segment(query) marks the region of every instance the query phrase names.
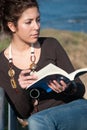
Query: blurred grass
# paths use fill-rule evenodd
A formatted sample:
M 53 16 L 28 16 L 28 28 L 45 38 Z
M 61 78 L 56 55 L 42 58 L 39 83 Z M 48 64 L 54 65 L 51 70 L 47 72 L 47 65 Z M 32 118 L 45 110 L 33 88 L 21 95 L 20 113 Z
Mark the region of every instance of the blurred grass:
M 10 41 L 10 37 L 6 36 L 5 34 L 1 33 L 0 36 L 0 51 L 7 47 Z
M 64 31 L 51 29 L 43 29 L 45 30 L 41 30 L 40 36 L 45 37 L 53 37 L 57 39 L 61 44 L 67 53 L 72 63 L 75 68 L 76 69 L 80 68 L 87 67 L 87 33 L 79 32 Z M 0 51 L 7 47 L 9 43 L 10 40 L 11 39 L 3 34 L 1 34 L 0 37 Z M 80 77 L 83 82 L 87 88 L 87 74 L 86 74 Z M 84 96 L 87 100 L 87 90 Z M 19 129 L 17 130 L 22 130 L 21 126 L 19 124 Z M 27 128 L 23 129 L 23 130 L 27 130 L 25 129 Z M 7 129 L 8 128 L 4 129 L 7 130 Z

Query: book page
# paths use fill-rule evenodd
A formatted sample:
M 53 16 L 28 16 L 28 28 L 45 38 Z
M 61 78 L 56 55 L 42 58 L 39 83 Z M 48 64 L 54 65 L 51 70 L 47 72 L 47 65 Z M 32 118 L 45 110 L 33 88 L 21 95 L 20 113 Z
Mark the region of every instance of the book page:
M 70 78 L 71 81 L 75 79 L 76 77 L 80 77 L 79 76 L 84 74 L 87 73 L 87 68 L 83 68 L 81 69 L 75 70 L 75 71 L 69 74 Z
M 67 72 L 60 68 L 50 63 L 51 64 L 49 64 L 45 67 L 40 70 L 41 71 L 36 72 L 36 76 L 37 75 L 39 79 L 41 79 L 49 75 L 60 74 L 58 75 L 63 75 L 68 78 L 69 78 L 69 74 Z

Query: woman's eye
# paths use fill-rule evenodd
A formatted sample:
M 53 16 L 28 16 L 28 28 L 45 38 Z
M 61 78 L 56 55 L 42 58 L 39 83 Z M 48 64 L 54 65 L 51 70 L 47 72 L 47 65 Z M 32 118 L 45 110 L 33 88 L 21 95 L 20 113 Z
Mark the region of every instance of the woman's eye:
M 39 19 L 38 17 L 37 22 L 40 22 L 40 18 Z
M 24 23 L 26 24 L 31 24 L 31 21 L 27 21 L 27 22 Z

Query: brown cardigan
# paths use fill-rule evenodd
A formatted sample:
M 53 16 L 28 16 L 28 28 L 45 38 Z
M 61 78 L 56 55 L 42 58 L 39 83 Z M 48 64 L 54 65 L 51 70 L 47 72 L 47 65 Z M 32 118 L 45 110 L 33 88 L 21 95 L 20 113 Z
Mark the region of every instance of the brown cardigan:
M 5 91 L 8 102 L 10 103 L 17 116 L 21 117 L 22 118 L 28 118 L 33 110 L 33 106 L 31 98 L 29 97 L 29 93 L 27 93 L 27 91 L 22 89 L 19 85 L 18 82 L 18 76 L 21 70 L 15 66 L 13 64 L 13 67 L 16 73 L 15 77 L 17 85 L 17 88 L 18 92 L 17 92 L 11 87 L 10 80 L 8 74 L 9 67 L 8 65 L 8 61 L 4 55 L 3 50 L 0 54 L 0 86 L 5 89 L 3 90 Z M 41 47 L 41 55 L 39 61 L 38 60 L 36 71 L 40 70 L 42 68 L 46 65 L 50 63 L 52 63 L 60 67 L 66 71 L 68 72 L 72 72 L 74 69 L 67 55 L 62 47 L 56 39 L 52 38 L 39 38 L 39 40 Z M 72 83 L 68 89 L 64 91 L 66 92 L 62 92 L 58 94 L 54 92 L 47 93 L 43 91 L 41 91 L 41 94 L 39 98 L 39 106 L 38 104 L 39 111 L 43 110 L 44 109 L 58 105 L 64 103 L 66 103 L 79 98 L 82 98 L 85 91 L 85 88 L 81 81 L 78 79 L 77 78 L 76 85 L 75 87 Z

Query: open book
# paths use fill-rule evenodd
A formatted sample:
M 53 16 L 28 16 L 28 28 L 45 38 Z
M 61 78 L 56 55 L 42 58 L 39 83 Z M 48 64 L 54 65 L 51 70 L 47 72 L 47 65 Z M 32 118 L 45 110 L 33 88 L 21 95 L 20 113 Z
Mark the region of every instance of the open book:
M 49 64 L 37 72 L 35 73 L 38 77 L 38 80 L 37 80 L 31 85 L 26 88 L 28 89 L 35 88 L 39 87 L 45 90 L 47 91 L 45 92 L 50 92 L 51 90 L 52 89 L 48 87 L 47 83 L 51 80 L 57 80 L 59 83 L 60 80 L 64 80 L 64 82 L 68 83 L 72 81 L 76 78 L 86 73 L 87 73 L 87 68 L 84 68 L 73 71 L 75 72 L 69 73 L 68 73 L 64 70 L 51 63 Z

